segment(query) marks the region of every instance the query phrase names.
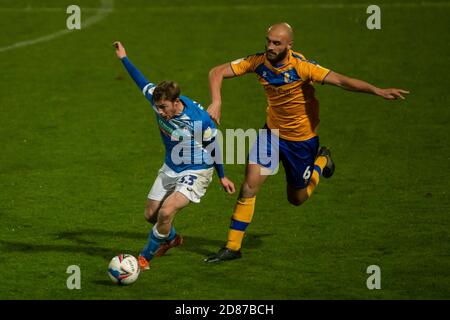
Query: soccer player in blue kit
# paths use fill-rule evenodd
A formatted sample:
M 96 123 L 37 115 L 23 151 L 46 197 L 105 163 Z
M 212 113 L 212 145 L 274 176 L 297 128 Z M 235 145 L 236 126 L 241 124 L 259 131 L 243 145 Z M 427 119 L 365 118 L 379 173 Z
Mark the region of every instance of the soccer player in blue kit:
M 215 139 L 217 131 L 214 123 L 207 112 L 196 102 L 180 94 L 180 87 L 173 81 L 164 81 L 157 85 L 148 81 L 142 74 L 130 61 L 123 46 L 120 42 L 115 42 L 116 55 L 122 62 L 127 71 L 151 104 L 156 114 L 156 118 L 165 148 L 165 160 L 149 193 L 145 213 L 145 219 L 154 225 L 148 236 L 148 242 L 139 255 L 138 260 L 141 270 L 147 270 L 150 266 L 150 260 L 155 256 L 161 256 L 169 249 L 182 244 L 183 240 L 182 236 L 177 234 L 172 224 L 175 214 L 191 202 L 199 203 L 212 179 L 214 167 L 220 179 L 220 183 L 228 194 L 235 193 L 235 187 L 232 181 L 225 177 L 223 166 L 220 160 L 220 151 L 217 146 Z

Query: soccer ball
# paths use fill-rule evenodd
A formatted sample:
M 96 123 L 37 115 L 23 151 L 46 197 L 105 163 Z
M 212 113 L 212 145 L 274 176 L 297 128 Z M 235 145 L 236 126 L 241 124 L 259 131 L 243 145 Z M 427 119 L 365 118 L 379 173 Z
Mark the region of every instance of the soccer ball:
M 140 270 L 137 259 L 133 256 L 129 254 L 120 254 L 111 259 L 108 269 L 108 274 L 112 281 L 117 284 L 121 284 L 126 285 L 134 283 L 137 279 L 140 273 Z

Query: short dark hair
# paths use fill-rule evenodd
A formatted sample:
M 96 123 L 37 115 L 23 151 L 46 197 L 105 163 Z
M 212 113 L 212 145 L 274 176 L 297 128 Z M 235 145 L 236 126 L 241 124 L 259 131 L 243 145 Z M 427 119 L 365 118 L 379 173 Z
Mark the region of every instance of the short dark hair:
M 173 102 L 180 97 L 180 88 L 178 84 L 176 82 L 172 81 L 164 81 L 160 83 L 159 83 L 155 89 L 153 93 L 153 100 L 156 101 L 168 100 L 172 102 Z

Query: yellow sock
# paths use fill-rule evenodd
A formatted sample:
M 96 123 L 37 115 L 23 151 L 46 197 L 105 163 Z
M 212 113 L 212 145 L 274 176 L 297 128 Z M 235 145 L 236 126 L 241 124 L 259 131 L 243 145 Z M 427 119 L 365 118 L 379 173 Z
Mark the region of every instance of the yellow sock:
M 319 179 L 322 171 L 325 166 L 326 166 L 327 162 L 327 158 L 324 156 L 319 156 L 316 160 L 314 164 L 314 169 L 309 183 L 307 187 L 307 192 L 309 198 L 317 186 L 319 183 Z
M 247 227 L 251 221 L 254 213 L 255 203 L 256 196 L 251 198 L 239 198 L 237 202 L 232 216 L 230 228 L 228 234 L 228 239 L 226 247 L 232 250 L 238 251 L 241 247 L 243 238 Z

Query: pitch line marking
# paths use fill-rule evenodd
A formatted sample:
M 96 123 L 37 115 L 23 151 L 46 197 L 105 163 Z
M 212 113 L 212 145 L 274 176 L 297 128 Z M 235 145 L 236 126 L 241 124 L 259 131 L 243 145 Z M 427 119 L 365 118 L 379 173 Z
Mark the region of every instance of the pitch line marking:
M 33 45 L 44 42 L 49 41 L 72 32 L 72 30 L 65 29 L 52 33 L 48 35 L 33 39 L 23 41 L 12 44 L 4 47 L 0 47 L 0 52 L 4 52 L 15 49 Z M 82 27 L 86 28 L 102 20 L 110 13 L 114 10 L 114 0 L 101 0 L 101 7 L 94 10 L 98 12 L 93 16 L 86 19 L 86 21 L 82 22 Z M 28 9 L 26 8 L 21 11 L 38 11 L 40 10 L 35 9 Z M 57 11 L 61 11 L 61 9 L 57 9 Z M 43 8 L 46 9 L 51 9 L 49 8 Z
M 101 8 L 83 8 L 83 11 L 96 11 L 97 14 L 87 19 L 82 25 L 82 27 L 88 27 L 102 20 L 110 13 L 114 10 L 114 0 L 101 0 Z M 44 42 L 49 41 L 69 33 L 73 31 L 64 29 L 54 33 L 41 37 L 35 39 L 27 40 L 3 47 L 0 47 L 0 53 L 3 52 Z M 421 8 L 428 7 L 429 8 L 450 8 L 450 2 L 410 2 L 408 3 L 398 3 L 384 4 L 381 6 L 404 8 L 402 7 Z M 363 8 L 367 5 L 358 3 L 342 4 L 337 3 L 331 4 L 322 3 L 324 4 L 302 4 L 296 5 L 296 7 L 305 8 L 339 9 L 346 8 Z M 61 12 L 60 8 L 41 7 L 12 8 L 0 8 L 0 12 L 34 12 L 38 11 L 45 12 Z M 253 6 L 236 6 L 234 9 L 248 10 L 258 8 L 260 9 L 265 8 L 269 9 L 283 7 L 283 5 L 278 5 L 260 6 L 257 5 Z M 185 9 L 230 9 L 230 7 L 224 6 L 195 6 Z M 176 7 L 166 7 L 150 7 L 149 10 L 156 10 L 160 9 L 165 10 L 171 10 Z M 123 10 L 126 11 L 137 11 L 136 7 Z M 138 10 L 141 11 L 142 7 Z

